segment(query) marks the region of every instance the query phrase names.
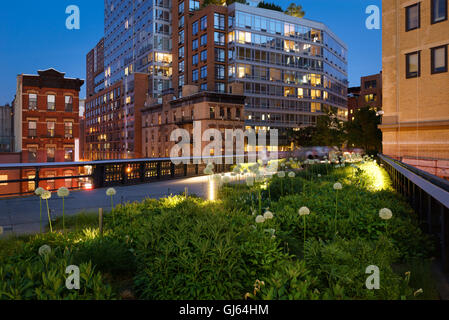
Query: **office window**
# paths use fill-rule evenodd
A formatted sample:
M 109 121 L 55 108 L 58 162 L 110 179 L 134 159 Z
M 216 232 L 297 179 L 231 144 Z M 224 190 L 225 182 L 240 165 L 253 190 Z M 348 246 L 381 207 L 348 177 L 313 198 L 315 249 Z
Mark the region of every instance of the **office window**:
M 201 51 L 200 55 L 200 59 L 202 62 L 207 61 L 207 49 L 202 51 Z
M 192 56 L 192 63 L 193 65 L 197 65 L 198 63 L 198 54 L 196 54 Z
M 225 84 L 223 83 L 216 82 L 215 86 L 215 90 L 218 92 L 223 93 L 225 92 Z
M 184 44 L 184 30 L 181 30 L 178 34 L 178 40 L 179 44 Z
M 51 147 L 47 148 L 47 162 L 55 162 L 55 149 L 54 147 Z
M 192 81 L 196 82 L 197 80 L 198 82 L 198 69 L 194 69 L 196 70 L 193 70 L 192 75 Z
M 29 94 L 29 109 L 32 110 L 36 110 L 37 108 L 37 94 Z
M 418 4 L 415 4 L 405 8 L 406 10 L 406 31 L 409 31 L 420 28 L 420 3 L 416 3 Z
M 223 14 L 215 13 L 214 14 L 214 28 L 218 30 L 225 30 L 225 16 Z
M 449 71 L 448 70 L 448 60 L 447 49 L 447 45 L 446 45 L 434 48 L 431 49 L 431 73 L 434 74 L 440 73 Z
M 194 11 L 199 9 L 200 8 L 200 4 L 199 0 L 190 0 L 189 3 L 189 11 Z
M 225 50 L 221 48 L 215 48 L 215 61 L 220 62 L 225 62 Z
M 192 35 L 197 35 L 198 33 L 198 21 L 197 21 L 193 23 L 192 26 Z
M 202 83 L 200 87 L 200 90 L 203 91 L 207 91 L 207 83 Z
M 203 46 L 207 44 L 207 34 L 205 34 L 201 36 L 200 39 L 200 45 Z
M 28 161 L 31 162 L 35 162 L 37 159 L 37 148 L 35 147 L 30 147 L 26 148 L 28 149 Z
M 207 27 L 207 16 L 203 16 L 200 20 L 200 26 L 201 30 L 205 30 Z
M 55 122 L 51 121 L 47 122 L 47 136 L 50 137 L 54 137 L 55 133 Z
M 181 16 L 179 19 L 178 27 L 181 28 L 185 27 L 184 26 L 184 16 Z
M 64 161 L 73 161 L 73 149 L 71 148 L 64 148 Z
M 184 61 L 182 61 L 178 63 L 178 69 L 179 73 L 183 73 L 185 70 L 184 65 Z
M 36 121 L 29 121 L 28 124 L 28 137 L 36 137 L 37 135 L 37 125 Z
M 47 98 L 47 109 L 50 110 L 55 110 L 55 95 L 48 95 Z
M 432 24 L 447 20 L 448 14 L 447 4 L 447 0 L 432 0 L 431 6 L 431 14 Z
M 420 52 L 414 52 L 412 53 L 406 54 L 406 78 L 412 78 L 419 77 L 420 75 Z
M 178 6 L 178 14 L 180 15 L 184 13 L 184 2 L 181 2 Z
M 219 80 L 224 80 L 225 78 L 225 66 L 223 65 L 216 64 L 215 67 L 215 78 Z
M 179 76 L 178 81 L 178 86 L 180 87 L 184 86 L 184 75 L 180 75 L 182 76 Z
M 216 45 L 220 45 L 224 46 L 225 44 L 225 34 L 220 32 L 214 32 L 214 41 Z
M 64 125 L 65 134 L 65 138 L 72 138 L 73 136 L 73 123 L 71 122 L 65 122 Z
M 201 67 L 200 71 L 200 75 L 201 79 L 207 78 L 207 66 L 202 66 L 204 67 Z
M 198 48 L 198 40 L 196 39 L 192 41 L 192 50 L 197 50 Z
M 179 59 L 184 58 L 184 47 L 182 46 L 183 47 L 179 47 L 178 52 L 178 57 Z
M 65 96 L 65 111 L 68 112 L 72 112 L 73 110 L 73 97 L 71 96 Z

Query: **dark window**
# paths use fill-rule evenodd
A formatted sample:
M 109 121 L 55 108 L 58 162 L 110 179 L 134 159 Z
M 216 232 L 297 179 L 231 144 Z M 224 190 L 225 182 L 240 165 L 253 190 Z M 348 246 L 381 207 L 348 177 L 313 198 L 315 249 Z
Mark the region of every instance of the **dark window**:
M 207 60 L 207 49 L 203 51 L 202 50 L 200 56 L 200 60 L 203 62 Z
M 200 90 L 203 91 L 207 91 L 207 83 L 202 83 L 200 87 Z
M 240 118 L 241 114 L 240 113 L 240 108 L 236 108 L 236 118 Z
M 219 80 L 224 80 L 225 78 L 225 66 L 223 65 L 216 64 L 215 67 L 215 78 Z
M 194 69 L 196 70 L 193 70 L 192 75 L 192 81 L 198 81 L 198 69 Z
M 189 11 L 194 11 L 199 9 L 200 7 L 200 1 L 196 0 L 190 0 L 189 3 Z
M 36 110 L 37 108 L 37 94 L 29 94 L 29 109 L 32 110 Z
M 201 36 L 200 39 L 200 45 L 203 46 L 207 44 L 207 34 L 205 34 Z
M 225 84 L 223 83 L 216 82 L 215 86 L 215 90 L 218 92 L 224 93 L 225 91 Z
M 178 14 L 180 15 L 184 13 L 184 2 L 181 2 L 178 6 Z
M 28 126 L 28 137 L 36 137 L 37 135 L 37 122 L 35 121 L 29 121 Z
M 201 30 L 205 30 L 207 27 L 207 16 L 203 16 L 200 20 L 200 26 Z
M 431 19 L 432 24 L 440 22 L 447 20 L 448 15 L 447 4 L 447 0 L 430 0 L 432 1 L 431 8 Z
M 182 46 L 183 47 L 179 47 L 178 52 L 178 57 L 180 58 L 184 58 L 184 47 Z
M 197 50 L 198 48 L 198 40 L 196 39 L 192 41 L 192 50 Z
M 420 28 L 420 3 L 416 3 L 418 4 L 415 4 L 405 8 L 406 10 L 406 31 L 409 31 Z
M 214 41 L 216 45 L 220 45 L 224 46 L 225 44 L 225 34 L 220 32 L 214 32 Z
M 447 45 L 446 45 L 434 48 L 431 49 L 431 73 L 434 74 L 446 72 L 448 71 L 448 60 L 447 49 Z
M 214 16 L 214 28 L 218 30 L 225 30 L 225 16 L 223 14 L 215 13 Z
M 225 50 L 220 48 L 215 48 L 215 61 L 220 62 L 225 62 Z
M 48 110 L 55 110 L 55 95 L 48 95 L 47 98 L 47 106 Z
M 198 54 L 196 54 L 192 56 L 192 63 L 193 65 L 197 65 L 198 63 Z
M 406 55 L 406 78 L 412 78 L 419 77 L 420 75 L 420 52 L 418 51 L 419 52 L 415 52 L 407 54 Z
M 201 75 L 201 79 L 207 78 L 207 66 L 203 66 L 202 68 L 201 66 L 200 73 Z
M 197 21 L 193 23 L 192 26 L 192 33 L 193 35 L 197 35 L 198 33 L 198 21 Z
M 29 162 L 35 162 L 37 159 L 37 148 L 35 147 L 28 147 L 28 158 Z
M 183 73 L 185 69 L 184 68 L 184 61 L 182 61 L 178 63 L 178 69 L 179 73 Z
M 178 42 L 179 40 L 179 44 L 183 44 L 184 42 L 184 30 L 181 30 L 178 35 L 179 35 Z
M 73 97 L 71 96 L 65 96 L 65 111 L 68 112 L 72 112 L 73 110 Z
M 53 147 L 49 147 L 47 150 L 47 162 L 55 162 L 55 148 Z

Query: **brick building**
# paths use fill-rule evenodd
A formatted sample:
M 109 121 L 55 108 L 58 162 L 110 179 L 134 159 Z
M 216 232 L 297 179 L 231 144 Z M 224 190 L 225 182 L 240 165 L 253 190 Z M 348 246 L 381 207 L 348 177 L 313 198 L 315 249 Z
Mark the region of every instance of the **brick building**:
M 150 101 L 142 112 L 143 122 L 143 137 L 144 155 L 147 157 L 170 157 L 170 149 L 178 142 L 170 141 L 170 136 L 173 130 L 180 128 L 189 131 L 191 144 L 190 149 L 191 155 L 193 155 L 193 130 L 194 122 L 201 127 L 201 138 L 206 130 L 211 128 L 219 130 L 222 134 L 223 140 L 222 154 L 224 154 L 224 144 L 225 130 L 230 129 L 234 130 L 239 129 L 244 130 L 243 112 L 245 97 L 241 94 L 233 94 L 198 91 L 198 87 L 186 84 L 183 88 L 182 98 L 175 99 L 174 93 L 170 93 L 163 96 L 163 103 L 159 104 L 155 101 Z M 202 142 L 201 150 L 211 142 Z
M 86 59 L 86 96 L 89 97 L 93 95 L 104 88 L 104 38 L 102 38 L 91 51 L 87 54 Z
M 14 147 L 15 151 L 21 154 L 21 163 L 70 162 L 75 161 L 75 146 L 79 137 L 79 91 L 85 80 L 66 78 L 64 73 L 58 72 L 54 68 L 42 71 L 38 71 L 38 75 L 28 75 L 22 74 L 17 76 L 17 87 L 14 105 L 14 130 L 15 134 Z M 67 180 L 49 180 L 39 185 L 52 190 L 62 186 L 75 187 L 76 181 Z M 74 173 L 70 168 L 58 169 L 44 169 L 40 173 L 40 177 L 50 177 L 70 175 Z M 23 178 L 34 178 L 36 173 L 32 169 L 21 172 Z M 34 191 L 34 182 L 21 185 L 22 191 Z
M 385 154 L 442 177 L 449 178 L 449 87 L 448 54 L 449 37 L 448 0 L 428 0 L 424 1 L 412 0 L 400 0 L 396 1 L 384 0 L 382 8 L 383 22 L 383 101 L 382 105 L 384 113 L 381 128 L 383 135 L 383 149 Z
M 382 110 L 382 71 L 378 74 L 361 77 L 361 87 L 352 87 L 348 89 L 348 119 L 349 121 L 353 119 L 355 110 L 364 107 L 368 106 L 376 111 L 376 112 Z

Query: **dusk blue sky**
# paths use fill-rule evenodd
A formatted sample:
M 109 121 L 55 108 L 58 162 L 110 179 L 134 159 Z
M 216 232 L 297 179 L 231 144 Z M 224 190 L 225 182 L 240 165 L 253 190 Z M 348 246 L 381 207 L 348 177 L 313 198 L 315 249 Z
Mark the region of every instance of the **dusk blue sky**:
M 64 73 L 69 77 L 85 79 L 85 57 L 87 53 L 103 35 L 104 0 L 25 0 L 23 1 L 3 1 L 0 13 L 0 59 L 1 63 L 0 82 L 0 105 L 9 103 L 13 100 L 16 88 L 16 76 L 21 73 L 30 74 L 36 74 L 38 70 L 46 69 L 52 67 Z M 381 30 L 368 30 L 365 26 L 366 15 L 365 10 L 368 5 L 376 5 L 381 9 L 381 0 L 295 0 L 296 4 L 301 4 L 306 12 L 306 18 L 319 21 L 324 23 L 347 44 L 349 50 L 348 61 L 350 86 L 359 86 L 360 76 L 378 73 L 381 69 Z M 68 5 L 78 5 L 81 13 L 81 30 L 68 30 L 65 26 L 66 17 L 65 10 Z M 274 2 L 280 5 L 285 9 L 292 0 L 279 0 Z M 85 97 L 85 86 L 83 86 L 80 97 Z

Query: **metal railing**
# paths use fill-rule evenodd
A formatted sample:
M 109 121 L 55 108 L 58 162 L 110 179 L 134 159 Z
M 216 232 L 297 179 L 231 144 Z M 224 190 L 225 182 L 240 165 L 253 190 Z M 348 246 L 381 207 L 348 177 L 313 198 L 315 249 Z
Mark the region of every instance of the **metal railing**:
M 211 156 L 206 158 L 204 157 L 176 158 L 177 162 L 189 160 L 191 164 L 176 164 L 169 158 L 126 159 L 122 160 L 106 160 L 82 162 L 36 163 L 0 164 L 0 175 L 10 174 L 20 177 L 16 179 L 0 180 L 0 197 L 6 197 L 32 194 L 39 185 L 54 192 L 57 188 L 48 188 L 44 183 L 50 181 L 54 185 L 54 181 L 76 179 L 70 186 L 65 186 L 71 189 L 93 189 L 113 186 L 146 183 L 159 180 L 163 180 L 202 175 L 207 162 L 215 162 L 214 173 L 220 173 L 229 171 L 232 164 L 236 164 L 236 156 Z M 59 169 L 71 170 L 75 174 L 67 175 L 57 175 L 45 176 L 46 172 Z M 11 187 L 1 188 L 2 185 L 19 184 L 18 192 Z M 248 155 L 243 155 L 244 162 L 248 161 Z M 32 176 L 32 178 L 23 178 L 24 175 Z M 30 184 L 34 187 L 29 188 Z
M 434 236 L 438 239 L 437 244 L 437 248 L 440 254 L 443 270 L 449 273 L 449 182 L 432 175 L 384 155 L 379 155 L 380 160 L 392 179 L 393 186 L 399 193 L 405 197 L 418 215 L 421 227 L 424 231 Z

